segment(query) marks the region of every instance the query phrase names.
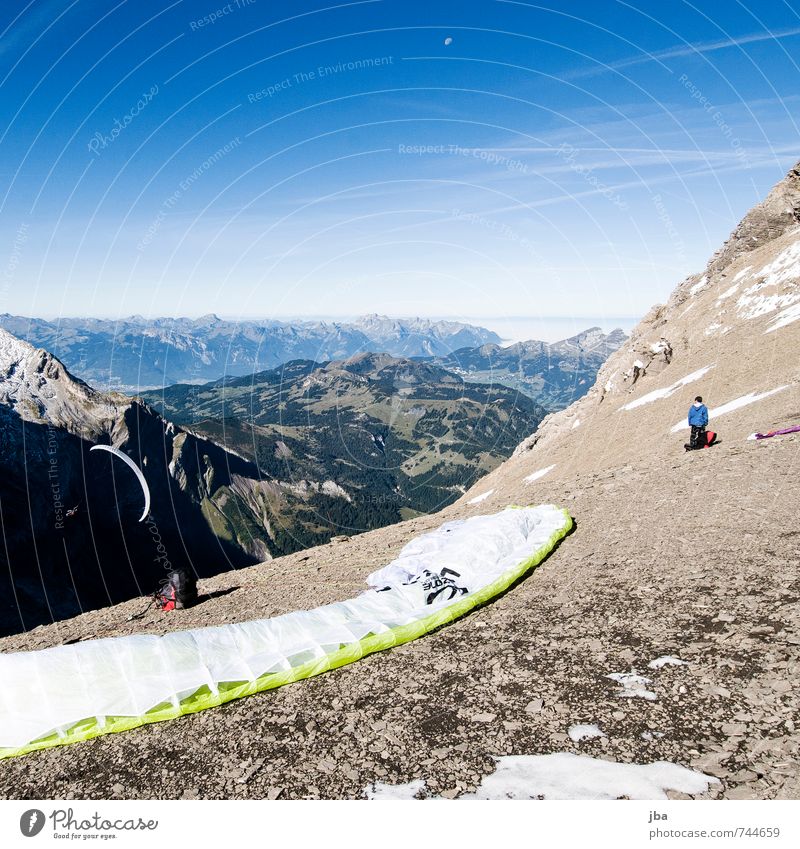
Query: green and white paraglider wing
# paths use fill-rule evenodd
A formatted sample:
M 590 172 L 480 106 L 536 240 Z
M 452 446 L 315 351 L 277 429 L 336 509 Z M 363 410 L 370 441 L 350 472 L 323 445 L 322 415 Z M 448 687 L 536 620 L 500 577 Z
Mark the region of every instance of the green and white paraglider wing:
M 8 757 L 170 719 L 325 672 L 379 651 L 410 641 L 454 620 L 501 593 L 541 562 L 573 526 L 569 514 L 551 504 L 449 522 L 409 542 L 394 561 L 369 576 L 370 589 L 350 600 L 272 618 L 158 635 L 138 635 L 88 641 L 36 651 L 0 654 L 0 757 Z

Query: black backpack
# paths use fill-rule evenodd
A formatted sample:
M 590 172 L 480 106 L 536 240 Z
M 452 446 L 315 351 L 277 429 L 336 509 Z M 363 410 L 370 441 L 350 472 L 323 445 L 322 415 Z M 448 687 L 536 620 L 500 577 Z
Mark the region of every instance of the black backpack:
M 162 582 L 162 586 L 155 594 L 155 600 L 164 611 L 191 607 L 196 603 L 198 598 L 196 577 L 183 569 L 171 571 Z

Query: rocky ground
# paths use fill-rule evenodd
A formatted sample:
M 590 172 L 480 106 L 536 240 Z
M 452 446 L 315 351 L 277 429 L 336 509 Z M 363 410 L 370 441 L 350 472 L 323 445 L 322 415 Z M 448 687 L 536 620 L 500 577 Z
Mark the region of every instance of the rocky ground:
M 493 756 L 571 751 L 624 762 L 673 761 L 720 778 L 708 796 L 732 798 L 797 798 L 800 749 L 797 679 L 800 650 L 800 530 L 797 526 L 799 434 L 756 443 L 736 439 L 707 451 L 685 454 L 674 439 L 657 463 L 618 466 L 526 484 L 512 470 L 493 477 L 505 503 L 555 502 L 570 508 L 577 527 L 543 566 L 493 604 L 425 638 L 316 678 L 171 722 L 0 762 L 0 796 L 17 798 L 359 798 L 374 781 L 398 783 L 424 777 L 430 790 L 450 798 L 471 790 L 494 769 Z M 363 588 L 363 576 L 387 560 L 411 537 L 454 515 L 491 512 L 501 505 L 459 503 L 447 511 L 209 580 L 202 587 L 213 595 L 194 609 L 167 614 L 150 610 L 142 620 L 126 620 L 143 608 L 137 600 L 0 641 L 3 651 L 39 648 L 71 640 L 138 632 L 152 633 L 271 615 L 347 597 Z M 621 697 L 622 687 L 606 675 L 634 670 L 648 676 L 656 701 Z M 597 723 L 607 736 L 573 743 L 566 730 L 578 723 Z M 682 658 L 688 665 L 648 669 L 648 663 L 663 654 Z

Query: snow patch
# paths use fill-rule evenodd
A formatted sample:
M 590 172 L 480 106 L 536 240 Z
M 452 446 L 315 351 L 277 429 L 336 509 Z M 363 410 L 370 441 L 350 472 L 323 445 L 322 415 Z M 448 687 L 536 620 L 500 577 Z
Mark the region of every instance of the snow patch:
M 530 483 L 535 481 L 543 477 L 547 474 L 554 469 L 556 464 L 554 464 L 536 471 L 530 475 L 524 478 L 524 482 Z
M 572 425 L 571 429 L 574 429 L 581 425 L 581 421 L 580 419 L 576 419 Z
M 482 502 L 490 497 L 494 493 L 494 489 L 492 489 L 472 499 L 467 502 L 469 504 L 477 504 Z
M 606 736 L 596 724 L 580 724 L 569 727 L 567 734 L 573 742 L 578 742 L 587 739 L 602 737 Z
M 709 411 L 709 419 L 723 415 L 758 401 L 789 388 L 787 384 L 774 389 L 758 394 L 752 392 L 747 395 L 741 397 L 733 400 L 722 406 Z M 676 433 L 682 430 L 689 428 L 688 422 L 684 420 L 674 425 L 671 429 L 671 433 Z
M 775 311 L 793 306 L 800 300 L 800 293 L 795 293 L 784 295 L 759 295 L 755 294 L 764 284 L 757 284 L 744 291 L 737 301 L 737 310 L 740 317 L 748 320 L 762 316 Z
M 776 317 L 772 319 L 772 325 L 766 329 L 765 333 L 769 333 L 786 326 L 800 319 L 800 303 L 797 303 L 782 310 Z
M 619 763 L 566 752 L 546 754 L 496 757 L 497 770 L 483 780 L 475 793 L 461 795 L 458 800 L 552 799 L 563 800 L 611 800 L 625 798 L 636 800 L 667 800 L 666 789 L 695 795 L 706 792 L 710 785 L 719 783 L 719 779 L 680 765 L 664 761 L 642 764 Z M 395 786 L 376 784 L 364 791 L 369 799 L 413 799 L 424 785 L 422 781 L 417 780 Z
M 671 656 L 661 656 L 649 662 L 648 667 L 652 669 L 659 669 L 664 666 L 671 665 L 677 666 L 688 665 L 687 661 Z
M 405 784 L 393 785 L 377 782 L 365 790 L 366 797 L 371 800 L 403 800 L 414 799 L 420 791 L 425 789 L 425 781 L 421 779 L 417 779 Z
M 717 306 L 724 300 L 733 295 L 739 288 L 740 284 L 736 283 L 720 295 L 717 300 Z
M 700 369 L 686 376 L 669 386 L 664 388 L 655 390 L 621 407 L 620 410 L 631 410 L 643 405 L 668 397 L 684 386 L 689 384 L 702 378 L 715 365 L 711 365 Z
M 770 263 L 762 268 L 758 273 L 758 277 L 763 277 L 766 285 L 776 286 L 794 279 L 800 278 L 800 241 L 797 241 L 784 250 Z
M 690 295 L 694 295 L 704 288 L 705 288 L 708 282 L 708 278 L 705 274 L 701 279 L 690 288 L 689 293 Z
M 614 673 L 604 676 L 615 681 L 621 685 L 622 691 L 618 692 L 618 696 L 631 698 L 636 697 L 643 698 L 649 701 L 653 701 L 657 700 L 657 696 L 654 692 L 647 690 L 645 685 L 651 683 L 651 679 L 637 673 L 634 671 L 627 673 Z
M 752 268 L 752 266 L 747 266 L 735 275 L 733 279 L 733 283 L 738 283 Z

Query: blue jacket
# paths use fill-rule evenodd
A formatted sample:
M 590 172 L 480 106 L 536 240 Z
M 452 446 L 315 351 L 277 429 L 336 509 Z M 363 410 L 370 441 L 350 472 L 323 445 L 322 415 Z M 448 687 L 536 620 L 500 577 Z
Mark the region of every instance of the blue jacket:
M 708 424 L 708 408 L 703 403 L 697 408 L 694 404 L 689 408 L 688 419 L 689 426 L 698 426 L 703 427 Z

